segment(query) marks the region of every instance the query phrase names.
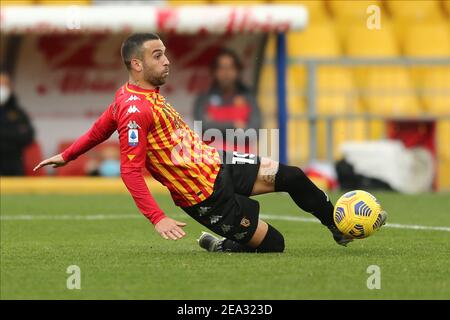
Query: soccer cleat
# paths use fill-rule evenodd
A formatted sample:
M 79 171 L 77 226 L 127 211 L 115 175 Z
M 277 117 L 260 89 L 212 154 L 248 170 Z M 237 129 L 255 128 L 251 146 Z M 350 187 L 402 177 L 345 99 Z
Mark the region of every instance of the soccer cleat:
M 384 225 L 386 224 L 387 217 L 388 215 L 386 211 L 382 210 L 380 213 L 382 218 L 381 219 L 380 228 Z
M 353 240 L 354 239 L 350 237 L 345 235 L 340 231 L 338 230 L 336 226 L 332 225 L 333 226 L 328 226 L 328 228 L 331 232 L 333 236 L 333 237 L 337 244 L 341 245 L 346 247 L 348 243 L 352 242 Z
M 197 240 L 201 248 L 202 248 L 210 252 L 219 252 L 223 251 L 222 248 L 222 240 L 207 232 L 202 232 L 202 233 L 199 239 Z

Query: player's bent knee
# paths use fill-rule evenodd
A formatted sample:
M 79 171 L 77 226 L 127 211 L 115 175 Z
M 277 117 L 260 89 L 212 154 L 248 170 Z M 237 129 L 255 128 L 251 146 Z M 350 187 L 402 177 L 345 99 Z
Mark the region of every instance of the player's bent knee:
M 283 252 L 285 248 L 285 243 L 283 235 L 276 229 L 274 228 L 269 224 L 268 223 L 268 228 L 267 233 L 265 237 L 257 249 L 257 252 L 263 253 L 278 252 Z
M 275 191 L 288 191 L 292 188 L 298 187 L 299 184 L 308 179 L 303 171 L 299 167 L 280 164 L 276 177 L 275 182 Z

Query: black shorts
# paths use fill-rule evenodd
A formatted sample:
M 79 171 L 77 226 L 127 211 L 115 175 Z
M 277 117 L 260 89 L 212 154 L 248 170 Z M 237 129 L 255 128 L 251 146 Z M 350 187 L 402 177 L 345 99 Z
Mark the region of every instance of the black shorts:
M 221 152 L 223 163 L 215 181 L 213 193 L 210 197 L 200 203 L 190 207 L 181 208 L 194 219 L 209 229 L 218 234 L 229 239 L 245 244 L 251 239 L 257 228 L 259 217 L 259 202 L 249 198 L 256 180 L 260 165 L 260 158 L 252 154 L 245 154 L 234 152 Z

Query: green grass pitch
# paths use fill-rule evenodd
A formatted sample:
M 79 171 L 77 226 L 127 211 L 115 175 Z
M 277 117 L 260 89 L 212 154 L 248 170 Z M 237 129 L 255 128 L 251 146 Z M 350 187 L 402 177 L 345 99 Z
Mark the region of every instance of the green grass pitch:
M 420 230 L 386 227 L 370 238 L 356 241 L 346 248 L 336 245 L 327 230 L 319 224 L 306 221 L 267 220 L 284 234 L 286 241 L 286 251 L 282 254 L 232 254 L 208 253 L 198 247 L 196 239 L 204 228 L 174 206 L 170 198 L 164 195 L 156 195 L 157 200 L 165 211 L 174 218 L 188 223 L 186 238 L 176 242 L 164 240 L 157 235 L 150 223 L 138 213 L 130 196 L 124 195 L 1 195 L 1 299 L 348 299 L 446 299 L 450 298 L 450 211 L 449 194 L 427 194 L 416 196 L 408 196 L 390 193 L 374 193 L 389 213 L 388 223 L 447 227 L 442 230 Z M 310 217 L 295 206 L 287 195 L 267 195 L 258 197 L 263 214 L 279 216 Z M 66 288 L 67 268 L 72 264 L 81 268 L 81 290 L 70 290 Z M 381 289 L 368 290 L 366 283 L 369 275 L 366 268 L 371 265 L 378 265 L 381 271 Z M 332 194 L 333 201 L 337 200 L 338 194 Z

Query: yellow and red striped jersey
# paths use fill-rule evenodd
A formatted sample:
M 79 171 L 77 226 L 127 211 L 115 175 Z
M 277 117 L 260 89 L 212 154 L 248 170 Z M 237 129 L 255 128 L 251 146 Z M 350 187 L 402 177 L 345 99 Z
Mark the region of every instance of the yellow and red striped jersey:
M 145 165 L 155 179 L 168 188 L 175 203 L 180 206 L 192 206 L 206 199 L 212 194 L 215 180 L 220 168 L 221 162 L 220 156 L 216 149 L 205 144 L 198 135 L 185 123 L 180 115 L 157 90 L 145 90 L 130 84 L 126 84 L 116 97 L 116 110 L 119 134 L 121 140 L 122 160 L 122 166 L 127 166 L 134 162 L 138 165 L 142 165 L 142 155 L 138 157 L 137 152 L 143 152 L 145 147 Z M 137 135 L 141 129 L 146 139 L 145 144 L 137 140 L 137 145 L 130 145 L 130 130 L 137 130 Z M 136 129 L 130 128 L 130 121 L 136 123 Z M 139 111 L 129 112 L 134 110 L 133 105 Z

